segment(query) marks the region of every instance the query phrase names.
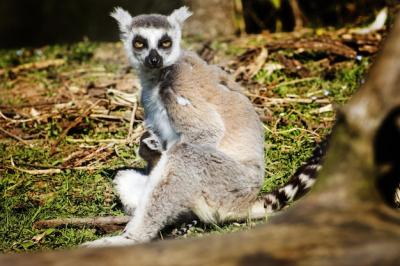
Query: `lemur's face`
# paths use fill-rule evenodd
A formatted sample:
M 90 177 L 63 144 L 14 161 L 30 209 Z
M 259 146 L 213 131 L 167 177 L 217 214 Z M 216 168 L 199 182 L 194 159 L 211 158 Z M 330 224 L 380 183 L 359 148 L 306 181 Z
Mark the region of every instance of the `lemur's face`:
M 180 55 L 181 51 L 180 43 L 181 39 L 181 29 L 183 21 L 191 15 L 186 6 L 174 11 L 170 16 L 166 16 L 154 14 L 131 17 L 129 13 L 120 8 L 116 8 L 111 15 L 118 21 L 121 33 L 121 37 L 125 47 L 129 60 L 134 68 L 147 70 L 158 69 L 172 65 L 177 61 Z
M 181 35 L 179 30 L 172 28 L 139 27 L 133 28 L 126 44 L 126 49 L 130 55 L 131 63 L 137 68 L 143 67 L 151 69 L 162 68 L 173 64 L 178 58 L 180 54 L 180 45 Z

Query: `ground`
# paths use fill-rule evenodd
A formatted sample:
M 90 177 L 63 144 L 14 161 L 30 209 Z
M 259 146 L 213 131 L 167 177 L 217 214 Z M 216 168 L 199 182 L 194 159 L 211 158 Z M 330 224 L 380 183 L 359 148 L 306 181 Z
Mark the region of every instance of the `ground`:
M 138 140 L 143 130 L 142 122 L 143 112 L 140 107 L 136 108 L 138 81 L 128 66 L 120 43 L 96 43 L 85 41 L 70 45 L 48 46 L 40 48 L 0 51 L 0 248 L 2 252 L 51 249 L 73 247 L 83 242 L 99 238 L 104 232 L 98 229 L 69 227 L 46 229 L 35 228 L 34 223 L 39 220 L 70 217 L 118 216 L 123 215 L 123 211 L 114 193 L 111 181 L 115 169 L 126 166 L 143 166 L 143 162 L 137 155 Z M 264 125 L 265 131 L 265 171 L 266 175 L 263 191 L 268 191 L 284 183 L 311 154 L 314 146 L 330 132 L 335 120 L 336 112 L 358 88 L 364 77 L 384 33 L 374 33 L 363 36 L 354 35 L 345 30 L 331 30 L 319 29 L 287 34 L 264 34 L 239 38 L 208 41 L 197 38 L 186 39 L 185 46 L 196 51 L 208 61 L 219 65 L 232 74 L 246 88 L 245 93 L 253 103 Z M 253 221 L 218 226 L 194 226 L 185 237 L 242 230 L 254 225 Z

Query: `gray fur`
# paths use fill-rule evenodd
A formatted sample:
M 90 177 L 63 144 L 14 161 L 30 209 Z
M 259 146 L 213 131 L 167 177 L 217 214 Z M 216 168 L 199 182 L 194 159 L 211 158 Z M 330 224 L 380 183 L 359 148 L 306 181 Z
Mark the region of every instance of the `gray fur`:
M 160 230 L 183 214 L 194 212 L 203 222 L 214 223 L 251 218 L 262 218 L 268 213 L 281 209 L 310 189 L 315 179 L 325 147 L 317 148 L 314 155 L 309 162 L 297 171 L 287 184 L 259 198 L 257 196 L 264 180 L 264 135 L 261 123 L 251 103 L 242 93 L 242 88 L 218 67 L 209 65 L 192 52 L 180 50 L 181 26 L 184 20 L 192 14 L 184 6 L 165 18 L 172 24 L 172 29 L 157 29 L 141 26 L 137 28 L 133 27 L 130 32 L 125 32 L 127 23 L 135 20 L 126 11 L 117 8 L 113 14 L 119 24 L 125 49 L 133 67 L 138 70 L 142 85 L 141 102 L 145 111 L 145 125 L 150 132 L 141 141 L 141 153 L 150 164 L 154 165 L 147 176 L 133 170 L 118 172 L 114 184 L 126 211 L 133 216 L 121 236 L 108 237 L 84 244 L 88 247 L 113 246 L 127 245 L 149 241 L 155 237 Z M 167 64 L 157 69 L 144 68 L 142 57 L 146 54 L 134 53 L 131 44 L 132 38 L 137 32 L 146 36 L 154 44 L 165 33 L 169 33 L 175 46 L 172 54 L 160 53 Z M 154 24 L 152 15 L 140 16 L 142 25 Z
M 126 11 L 119 7 L 118 7 L 110 14 L 118 23 L 122 42 L 123 40 L 125 50 L 132 67 L 141 71 L 144 66 L 144 62 L 150 51 L 154 48 L 163 58 L 163 66 L 166 67 L 171 65 L 177 61 L 179 57 L 181 49 L 180 45 L 181 37 L 181 28 L 182 24 L 191 14 L 185 6 L 173 11 L 169 16 L 154 14 L 141 15 L 133 17 Z M 139 35 L 146 39 L 148 46 L 140 50 L 134 50 L 132 47 L 132 42 L 136 34 Z M 164 35 L 170 36 L 172 40 L 172 45 L 171 49 L 159 49 L 158 42 Z M 152 75 L 148 73 L 148 69 L 145 69 L 144 73 Z
M 209 65 L 195 54 L 180 49 L 181 27 L 184 20 L 192 14 L 184 6 L 165 18 L 172 25 L 171 29 L 163 29 L 145 28 L 154 23 L 153 15 L 139 16 L 142 26 L 133 27 L 130 32 L 124 32 L 126 23 L 135 20 L 124 10 L 116 9 L 113 15 L 118 21 L 123 38 L 125 49 L 133 67 L 137 69 L 142 85 L 141 100 L 145 113 L 145 125 L 150 133 L 142 137 L 141 149 L 143 156 L 154 156 L 145 159 L 155 165 L 147 176 L 133 170 L 119 172 L 114 181 L 118 193 L 125 208 L 133 217 L 126 227 L 122 235 L 104 238 L 84 244 L 88 247 L 127 245 L 149 241 L 155 237 L 160 230 L 183 214 L 194 212 L 203 222 L 214 223 L 251 218 L 262 218 L 268 213 L 281 209 L 293 200 L 301 196 L 312 186 L 319 168 L 324 148 L 318 148 L 309 162 L 298 170 L 286 185 L 258 198 L 257 196 L 263 183 L 264 175 L 264 133 L 259 119 L 251 103 L 242 93 L 242 88 L 223 71 L 215 66 Z M 170 34 L 174 46 L 171 54 L 160 53 L 166 65 L 156 69 L 149 69 L 144 66 L 143 59 L 147 51 L 140 53 L 134 52 L 131 43 L 133 35 L 139 33 L 149 39 L 153 44 L 164 34 Z
M 190 52 L 179 50 L 179 55 L 172 65 L 163 68 L 150 70 L 141 66 L 136 59 L 133 63 L 139 71 L 142 87 L 141 101 L 145 111 L 145 124 L 165 146 L 160 159 L 149 175 L 144 189 L 140 190 L 134 187 L 126 189 L 130 185 L 129 175 L 133 178 L 143 177 L 137 172 L 127 172 L 117 175 L 116 185 L 125 208 L 134 212 L 133 218 L 128 224 L 121 236 L 103 238 L 84 245 L 90 247 L 124 245 L 145 242 L 153 239 L 164 226 L 172 222 L 183 213 L 194 212 L 203 222 L 218 223 L 225 221 L 246 219 L 258 205 L 257 196 L 264 180 L 264 135 L 261 123 L 251 103 L 241 92 L 241 88 L 225 72 L 214 66 L 210 66 L 195 54 Z M 189 14 L 186 8 L 173 13 L 176 20 L 184 18 Z M 263 216 L 265 209 L 257 214 Z M 128 49 L 128 56 L 133 55 Z
M 165 16 L 157 14 L 149 14 L 147 15 L 141 15 L 134 17 L 132 21 L 131 28 L 136 28 L 140 27 L 149 28 L 153 27 L 154 28 L 160 28 L 169 29 L 173 27 L 171 25 Z

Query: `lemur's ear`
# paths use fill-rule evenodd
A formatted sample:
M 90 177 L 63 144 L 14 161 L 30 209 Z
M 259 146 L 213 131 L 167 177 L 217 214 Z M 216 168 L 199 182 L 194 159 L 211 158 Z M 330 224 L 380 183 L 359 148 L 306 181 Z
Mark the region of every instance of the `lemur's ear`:
M 184 5 L 182 8 L 176 9 L 168 16 L 168 20 L 171 22 L 175 22 L 179 24 L 180 25 L 182 25 L 184 21 L 192 15 L 192 12 L 188 10 L 190 9 Z
M 126 35 L 129 31 L 130 26 L 132 22 L 132 16 L 126 11 L 120 7 L 116 7 L 112 13 L 110 14 L 118 23 L 122 38 L 126 37 Z

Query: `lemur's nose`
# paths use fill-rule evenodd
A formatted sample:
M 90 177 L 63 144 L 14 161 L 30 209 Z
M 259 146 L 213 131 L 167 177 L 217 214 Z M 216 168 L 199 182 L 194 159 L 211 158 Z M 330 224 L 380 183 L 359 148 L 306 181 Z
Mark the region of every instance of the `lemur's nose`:
M 155 49 L 151 49 L 148 56 L 145 59 L 145 63 L 146 67 L 153 68 L 161 68 L 163 64 L 163 60 L 162 58 Z

